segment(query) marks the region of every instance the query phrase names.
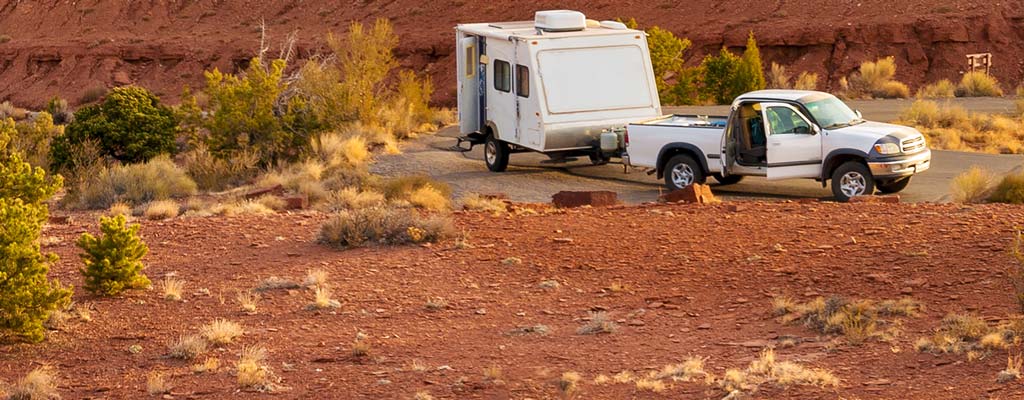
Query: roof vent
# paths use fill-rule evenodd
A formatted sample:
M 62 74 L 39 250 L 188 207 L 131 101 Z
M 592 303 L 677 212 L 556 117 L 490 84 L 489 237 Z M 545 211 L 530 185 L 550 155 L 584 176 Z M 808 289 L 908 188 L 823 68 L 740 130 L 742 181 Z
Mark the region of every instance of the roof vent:
M 575 31 L 580 31 L 585 29 L 587 25 L 585 14 L 577 11 L 563 10 L 551 10 L 549 11 L 538 11 L 535 15 L 535 28 L 542 31 L 556 32 Z

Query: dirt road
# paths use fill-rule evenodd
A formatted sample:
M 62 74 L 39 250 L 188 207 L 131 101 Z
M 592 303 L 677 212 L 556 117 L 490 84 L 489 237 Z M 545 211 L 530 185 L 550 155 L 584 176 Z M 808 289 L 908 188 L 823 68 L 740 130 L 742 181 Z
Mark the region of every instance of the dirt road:
M 546 157 L 535 153 L 513 154 L 508 172 L 492 173 L 487 170 L 482 159 L 482 146 L 478 146 L 470 153 L 460 153 L 446 150 L 455 143 L 456 129 L 448 127 L 435 136 L 425 136 L 402 144 L 403 155 L 380 156 L 372 168 L 375 172 L 390 176 L 409 174 L 426 174 L 451 184 L 457 196 L 466 193 L 505 193 L 515 201 L 548 202 L 553 194 L 563 190 L 610 190 L 618 193 L 620 199 L 628 203 L 638 203 L 656 200 L 664 184 L 654 177 L 640 172 L 624 173 L 620 163 L 593 167 L 587 159 L 565 164 L 545 164 Z M 916 202 L 948 200 L 951 179 L 974 164 L 999 174 L 1020 168 L 1024 163 L 1024 157 L 1013 155 L 995 155 L 942 151 L 934 151 L 932 169 L 914 178 L 912 184 L 900 195 L 904 201 Z M 734 198 L 762 199 L 827 198 L 831 196 L 830 190 L 811 180 L 791 180 L 779 182 L 770 182 L 763 178 L 748 178 L 739 184 L 713 188 L 716 193 L 727 199 Z

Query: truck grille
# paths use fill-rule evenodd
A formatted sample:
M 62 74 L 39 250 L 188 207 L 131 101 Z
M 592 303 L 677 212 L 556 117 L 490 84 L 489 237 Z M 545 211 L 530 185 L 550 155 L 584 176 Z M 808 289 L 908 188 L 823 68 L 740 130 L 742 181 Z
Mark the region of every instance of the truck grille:
M 913 153 L 922 150 L 925 146 L 925 141 L 923 136 L 919 136 L 909 139 L 903 140 L 901 144 L 901 149 L 903 153 Z

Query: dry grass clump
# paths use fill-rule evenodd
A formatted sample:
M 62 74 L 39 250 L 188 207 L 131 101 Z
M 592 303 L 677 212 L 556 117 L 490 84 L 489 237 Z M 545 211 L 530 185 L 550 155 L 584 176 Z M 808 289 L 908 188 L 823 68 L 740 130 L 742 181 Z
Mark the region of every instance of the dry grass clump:
M 452 191 L 449 185 L 424 175 L 414 175 L 392 178 L 384 182 L 381 189 L 387 200 L 393 202 L 404 201 L 416 206 L 431 209 L 445 209 L 449 207 L 449 201 Z
M 367 141 L 364 137 L 360 136 L 347 135 L 342 133 L 325 133 L 312 140 L 313 155 L 329 168 L 342 167 L 352 168 L 364 165 L 369 160 L 371 155 L 369 150 Z
M 681 363 L 668 365 L 664 366 L 662 370 L 651 374 L 651 378 L 659 380 L 664 379 L 671 379 L 675 381 L 687 382 L 692 381 L 702 381 L 709 383 L 714 380 L 713 376 L 704 370 L 704 358 L 696 357 L 689 357 Z
M 501 368 L 495 365 L 491 365 L 493 366 L 485 367 L 483 370 L 484 379 L 489 382 L 499 383 L 502 379 L 502 372 Z
M 814 368 L 808 368 L 793 362 L 776 360 L 774 350 L 769 348 L 762 351 L 758 359 L 752 361 L 745 370 L 733 369 L 728 369 L 718 382 L 718 386 L 729 394 L 730 398 L 739 398 L 742 394 L 756 391 L 758 387 L 764 384 L 773 384 L 784 387 L 794 385 L 803 385 L 823 387 L 837 387 L 840 381 L 829 370 Z
M 198 213 L 201 215 L 207 213 L 210 215 L 227 216 L 250 215 L 270 215 L 275 213 L 274 209 L 270 208 L 261 202 L 253 201 L 236 201 L 238 202 L 220 203 L 215 204 L 203 212 Z
M 442 310 L 448 308 L 448 302 L 444 298 L 440 297 L 431 297 L 426 300 L 425 307 L 428 311 L 434 312 Z
M 205 144 L 199 143 L 194 148 L 183 155 L 183 163 L 188 174 L 196 183 L 200 190 L 209 191 L 217 191 L 239 186 L 249 182 L 257 176 L 260 170 L 259 165 L 260 160 L 258 152 L 246 150 L 233 152 L 228 158 L 219 158 L 213 155 Z
M 200 328 L 201 335 L 210 343 L 217 345 L 222 345 L 231 343 L 237 338 L 243 335 L 243 327 L 235 322 L 219 318 Z
M 180 301 L 182 298 L 182 294 L 184 287 L 185 281 L 183 280 L 172 277 L 166 277 L 160 284 L 164 299 L 174 301 Z
M 666 385 L 660 380 L 644 378 L 641 378 L 635 381 L 636 389 L 640 391 L 651 391 L 657 393 L 663 392 L 666 388 Z
M 321 268 L 316 268 L 307 271 L 307 274 L 305 279 L 303 285 L 307 287 L 317 287 L 326 285 L 329 275 L 327 271 Z
M 104 167 L 94 174 L 83 178 L 80 186 L 69 187 L 69 201 L 78 208 L 93 209 L 105 209 L 120 201 L 135 205 L 144 204 L 152 201 L 191 196 L 198 189 L 194 181 L 167 156 L 159 156 L 145 163 Z
M 419 391 L 414 394 L 413 400 L 433 400 L 435 399 L 429 392 L 425 391 Z
M 469 211 L 481 211 L 496 214 L 501 214 L 507 212 L 507 206 L 504 200 L 497 198 L 488 196 L 484 196 L 474 193 L 470 193 L 461 198 L 462 208 Z
M 799 74 L 795 82 L 794 81 L 793 89 L 798 90 L 817 90 L 819 77 L 817 73 L 811 73 L 804 71 Z
M 897 333 L 898 324 L 882 317 L 911 316 L 917 315 L 921 308 L 920 304 L 911 299 L 889 300 L 878 302 L 870 300 L 859 300 L 849 301 L 841 297 L 834 296 L 827 299 L 820 297 L 806 303 L 796 303 L 786 298 L 777 298 L 773 300 L 774 311 L 781 319 L 783 323 L 800 323 L 806 327 L 825 334 L 842 334 L 850 343 L 858 343 L 874 338 L 889 340 Z M 880 329 L 886 326 L 891 326 L 889 330 Z
M 272 195 L 263 195 L 256 199 L 255 203 L 273 211 L 279 211 L 284 210 L 287 206 L 287 202 L 282 198 L 278 196 Z
M 989 195 L 993 179 L 992 174 L 983 168 L 976 166 L 972 166 L 969 170 L 956 176 L 951 183 L 951 190 L 954 201 L 964 203 L 979 203 L 985 200 Z
M 257 345 L 255 346 L 243 346 L 239 360 L 236 365 L 237 373 L 237 382 L 240 387 L 245 390 L 252 390 L 262 392 L 272 392 L 276 387 L 272 371 L 264 364 L 267 356 L 267 352 L 266 348 Z
M 1003 92 L 998 82 L 995 78 L 983 71 L 972 71 L 964 74 L 959 85 L 956 88 L 955 93 L 957 97 L 1001 97 Z
M 307 309 L 324 309 L 337 308 L 341 307 L 341 303 L 337 300 L 332 298 L 332 293 L 329 287 L 321 285 L 316 287 L 314 290 L 314 300 L 312 304 L 307 305 Z
M 857 71 L 846 80 L 847 84 L 846 93 L 849 97 L 860 98 L 906 98 L 910 96 L 909 88 L 904 84 L 895 80 L 896 68 L 895 60 L 892 56 L 873 61 L 866 61 L 862 63 Z
M 166 377 L 165 373 L 157 371 L 151 371 L 147 377 L 146 388 L 149 395 L 160 395 L 169 393 L 172 388 L 172 385 Z
M 195 374 L 200 374 L 208 372 L 215 372 L 219 369 L 220 363 L 219 358 L 213 357 L 207 357 L 203 362 L 191 365 L 190 370 Z
M 181 208 L 178 202 L 169 199 L 167 200 L 159 200 L 151 202 L 147 205 L 143 215 L 147 220 L 163 220 L 173 218 L 178 216 Z
M 301 287 L 298 283 L 287 279 L 275 276 L 271 276 L 261 281 L 254 290 L 259 292 L 271 290 L 280 290 L 297 289 Z
M 173 358 L 189 360 L 193 359 L 206 352 L 208 346 L 207 342 L 202 336 L 196 335 L 188 335 L 186 336 L 180 336 L 169 344 L 169 351 L 168 355 Z
M 1018 344 L 1024 337 L 1024 319 L 1014 318 L 1003 322 L 995 326 L 989 326 L 985 321 L 978 317 L 970 314 L 949 314 L 944 319 L 931 337 L 920 338 L 915 344 L 915 349 L 920 352 L 927 352 L 936 354 L 949 353 L 957 354 L 966 353 L 969 359 L 983 358 L 992 350 L 1006 349 L 1012 344 Z
M 434 242 L 453 236 L 455 231 L 451 218 L 446 215 L 422 215 L 412 210 L 406 209 L 372 207 L 363 209 L 345 210 L 338 212 L 322 225 L 319 236 L 319 241 L 324 244 L 345 248 L 373 244 L 385 245 L 411 243 Z
M 992 191 L 988 198 L 989 201 L 998 203 L 1019 204 L 1024 204 L 1024 173 L 1015 173 L 1004 176 Z
M 1023 365 L 1024 367 L 1024 358 L 1019 353 L 1016 355 L 1008 355 L 1007 360 L 1007 367 L 997 375 L 997 383 L 1005 383 L 1018 380 L 1020 379 Z
M 255 314 L 257 311 L 257 306 L 260 299 L 260 295 L 254 291 L 248 290 L 243 291 L 237 291 L 236 299 L 240 306 L 243 312 L 250 314 Z
M 408 196 L 407 200 L 414 206 L 423 209 L 437 211 L 446 210 L 450 208 L 450 202 L 448 197 L 440 190 L 428 184 L 414 189 Z
M 991 153 L 1016 154 L 1024 151 L 1024 136 L 1022 132 L 1020 120 L 997 114 L 970 113 L 961 106 L 948 103 L 941 104 L 931 100 L 917 100 L 901 114 L 898 123 L 914 126 L 925 135 L 931 148 L 938 149 L 973 151 Z
M 363 190 L 353 187 L 347 187 L 330 194 L 326 203 L 329 211 L 337 211 L 349 209 L 358 209 L 381 206 L 386 202 L 384 194 L 371 189 L 369 190 Z
M 113 216 L 122 215 L 126 217 L 132 217 L 132 206 L 124 202 L 116 202 L 108 208 L 108 215 Z
M 358 339 L 353 342 L 351 348 L 350 353 L 353 358 L 358 359 L 364 358 L 368 356 L 371 348 L 370 344 L 363 340 Z
M 577 334 L 582 335 L 593 335 L 598 334 L 613 333 L 618 329 L 618 325 L 610 319 L 607 313 L 603 311 L 597 312 L 590 312 L 588 320 L 586 323 L 577 329 Z
M 920 99 L 945 98 L 951 98 L 955 97 L 957 87 L 954 83 L 947 79 L 943 79 L 939 81 L 922 87 L 917 92 L 916 97 Z
M 576 372 L 570 371 L 562 374 L 556 381 L 556 385 L 560 393 L 565 396 L 573 396 L 578 390 L 578 385 L 581 379 L 581 375 Z
M 786 67 L 773 62 L 767 75 L 767 88 L 776 89 L 816 90 L 817 87 L 818 75 L 814 73 L 802 72 L 797 76 L 796 80 L 791 82 L 791 75 L 786 71 Z
M 57 389 L 58 384 L 58 380 L 55 369 L 49 365 L 45 365 L 34 369 L 12 385 L 8 390 L 8 399 L 13 400 L 37 400 L 60 399 L 61 397 Z

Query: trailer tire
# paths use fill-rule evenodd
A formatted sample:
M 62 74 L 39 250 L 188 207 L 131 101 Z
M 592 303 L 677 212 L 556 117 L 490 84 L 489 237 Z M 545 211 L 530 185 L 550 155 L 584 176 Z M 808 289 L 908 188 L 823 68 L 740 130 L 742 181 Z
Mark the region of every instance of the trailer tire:
M 485 140 L 484 147 L 484 160 L 488 169 L 493 172 L 502 172 L 506 170 L 509 162 L 510 148 L 508 144 L 498 139 L 492 134 L 488 134 Z
M 694 183 L 703 184 L 707 181 L 700 164 L 690 156 L 685 154 L 677 154 L 668 160 L 664 168 L 664 177 L 666 186 L 670 191 L 682 189 Z
M 609 163 L 610 157 L 600 152 L 589 153 L 589 158 L 593 166 L 594 165 L 605 165 Z
M 712 175 L 718 183 L 723 186 L 727 185 L 731 185 L 739 183 L 745 177 L 742 175 L 731 175 L 723 177 L 720 173 L 716 173 Z
M 857 161 L 847 161 L 835 169 L 831 178 L 832 191 L 837 201 L 842 202 L 848 202 L 852 197 L 868 195 L 873 195 L 875 188 L 874 178 L 866 165 Z

